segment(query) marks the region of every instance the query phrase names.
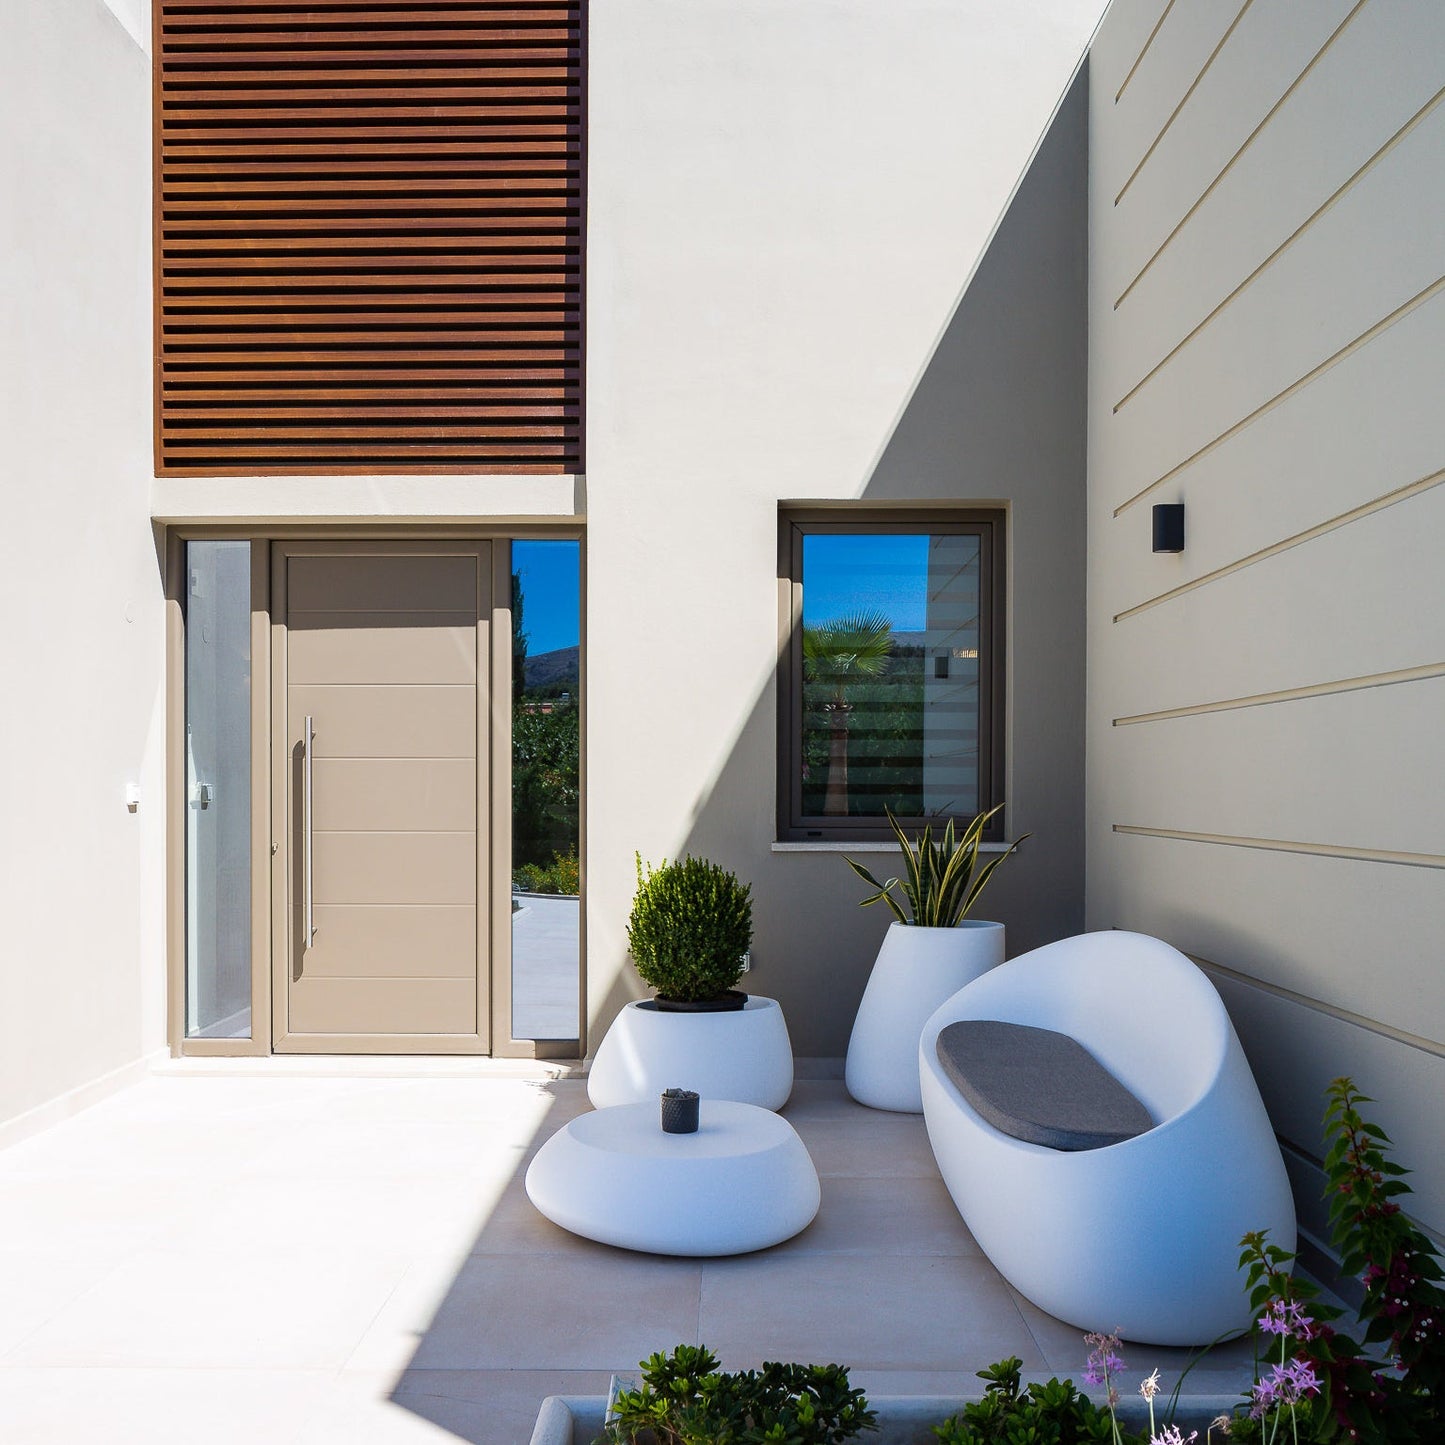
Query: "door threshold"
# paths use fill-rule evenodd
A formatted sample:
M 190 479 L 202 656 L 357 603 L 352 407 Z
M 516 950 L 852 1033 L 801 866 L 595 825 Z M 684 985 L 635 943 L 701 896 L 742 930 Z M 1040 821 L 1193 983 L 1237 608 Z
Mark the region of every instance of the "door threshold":
M 274 1055 L 259 1057 L 163 1057 L 151 1063 L 151 1075 L 174 1076 L 389 1078 L 454 1078 L 513 1079 L 538 1082 L 585 1078 L 589 1069 L 585 1060 L 524 1060 L 469 1056 L 423 1055 Z

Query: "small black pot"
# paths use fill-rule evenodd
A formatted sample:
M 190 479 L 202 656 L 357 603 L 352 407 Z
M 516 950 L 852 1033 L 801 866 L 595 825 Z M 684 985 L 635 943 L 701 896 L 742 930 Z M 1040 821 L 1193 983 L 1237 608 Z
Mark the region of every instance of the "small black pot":
M 651 1011 L 697 1013 L 739 1011 L 745 1007 L 749 996 L 745 993 L 737 990 L 731 990 L 713 999 L 691 1000 L 672 999 L 659 995 L 650 1000 L 641 1001 L 637 1007 Z
M 661 1094 L 661 1125 L 664 1132 L 671 1134 L 685 1134 L 697 1132 L 699 1125 L 699 1095 L 693 1091 L 670 1087 Z

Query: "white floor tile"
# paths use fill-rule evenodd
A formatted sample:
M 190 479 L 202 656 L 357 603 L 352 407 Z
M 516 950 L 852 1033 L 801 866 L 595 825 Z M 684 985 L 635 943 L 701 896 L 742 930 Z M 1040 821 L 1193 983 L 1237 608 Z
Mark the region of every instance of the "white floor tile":
M 522 1442 L 546 1393 L 602 1393 L 611 1370 L 635 1374 L 640 1358 L 683 1341 L 709 1343 L 732 1368 L 772 1358 L 846 1362 L 874 1394 L 974 1389 L 972 1372 L 1013 1353 L 1033 1369 L 1078 1373 L 1077 1333 L 1013 1295 L 981 1255 L 941 1186 L 920 1117 L 884 1114 L 852 1104 L 838 1079 L 800 1079 L 787 1113 L 816 1159 L 825 1199 L 817 1222 L 792 1242 L 750 1257 L 701 1262 L 637 1255 L 580 1240 L 539 1218 L 526 1198 L 521 1176 L 537 1146 L 588 1106 L 584 1083 L 444 1073 L 413 1077 L 321 1071 L 314 1075 L 165 1074 L 0 1153 L 0 1439 L 5 1445 L 176 1444 L 414 1445 Z M 1199 1384 L 1230 1386 L 1242 1369 L 1237 1346 L 1200 1367 Z

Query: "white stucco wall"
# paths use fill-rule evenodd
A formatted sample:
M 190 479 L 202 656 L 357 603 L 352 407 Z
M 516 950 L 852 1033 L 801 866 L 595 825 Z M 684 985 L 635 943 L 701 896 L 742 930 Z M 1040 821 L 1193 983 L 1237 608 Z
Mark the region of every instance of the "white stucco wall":
M 162 625 L 159 574 L 150 525 L 149 70 L 146 55 L 100 0 L 50 0 L 0 6 L 0 248 L 5 273 L 0 292 L 0 433 L 3 437 L 4 526 L 0 528 L 0 607 L 4 628 L 0 755 L 6 759 L 0 901 L 0 1123 L 134 1063 L 163 1040 L 161 712 Z M 142 786 L 139 809 L 127 812 L 126 784 Z
M 1010 698 L 1008 799 L 1013 826 L 1037 836 L 999 876 L 985 913 L 1006 919 L 1015 949 L 1075 930 L 1081 921 L 1083 113 L 1070 115 L 974 288 L 966 285 L 1103 7 L 1083 0 L 909 0 L 882 6 L 870 0 L 610 0 L 590 13 L 588 235 L 589 1008 L 594 1036 L 638 986 L 625 962 L 624 926 L 635 884 L 632 858 L 702 853 L 735 868 L 754 888 L 758 933 L 749 988 L 782 999 L 798 1053 L 839 1055 L 887 917 L 857 910 L 858 884 L 836 853 L 775 852 L 777 533 L 779 502 L 826 500 L 996 502 L 1010 507 Z
M 152 0 L 102 0 L 105 5 L 138 46 L 149 55 L 151 50 Z
M 1445 597 L 1440 560 L 1445 541 L 1445 414 L 1439 403 L 1445 323 L 1445 12 L 1432 0 L 1240 7 L 1208 0 L 1162 0 L 1117 0 L 1092 51 L 1090 304 L 1088 912 L 1091 925 L 1153 931 L 1214 966 L 1288 1150 L 1307 1226 L 1319 1232 L 1320 1119 L 1326 1082 L 1348 1072 L 1368 1093 L 1414 1179 L 1419 1217 L 1445 1228 L 1445 1168 L 1437 1103 L 1445 1092 L 1445 993 L 1440 968 L 1445 922 Z M 1179 557 L 1150 553 L 1150 506 L 1180 500 L 1186 505 L 1187 548 Z
M 839 1054 L 886 917 L 856 910 L 857 884 L 836 854 L 774 849 L 777 509 L 785 501 L 996 503 L 1009 509 L 1008 799 L 1015 828 L 1036 837 L 996 883 L 987 911 L 1009 923 L 1014 950 L 1077 929 L 1082 917 L 1084 104 L 1080 82 L 1002 223 L 999 218 L 1084 49 L 1101 1 L 811 0 L 779 5 L 751 0 L 613 0 L 591 7 L 589 54 L 588 467 L 586 479 L 416 478 L 154 479 L 150 463 L 149 76 L 138 0 L 63 0 L 1 14 L 9 288 L 5 334 L 22 378 L 7 397 L 8 463 L 22 483 L 4 542 L 15 692 L 42 704 L 9 710 L 3 726 L 15 758 L 4 971 L 18 1005 L 1 1021 L 0 1121 L 126 1065 L 162 1042 L 164 1002 L 160 576 L 147 521 L 529 520 L 587 518 L 590 766 L 589 1004 L 594 1036 L 635 988 L 622 943 L 636 848 L 653 859 L 691 849 L 734 866 L 755 885 L 759 934 L 752 988 L 783 998 L 800 1053 Z M 141 811 L 125 812 L 124 785 L 140 779 Z

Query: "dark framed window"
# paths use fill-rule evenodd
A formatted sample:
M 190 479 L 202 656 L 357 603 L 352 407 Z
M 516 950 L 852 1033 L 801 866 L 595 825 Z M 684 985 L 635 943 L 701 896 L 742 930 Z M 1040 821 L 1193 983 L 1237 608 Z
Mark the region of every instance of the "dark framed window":
M 781 841 L 892 841 L 887 811 L 908 828 L 951 817 L 963 823 L 1003 801 L 1004 519 L 1000 511 L 789 511 L 780 517 L 779 576 L 787 582 L 779 699 L 778 831 Z M 1004 819 L 1000 813 L 985 836 L 1002 838 Z

